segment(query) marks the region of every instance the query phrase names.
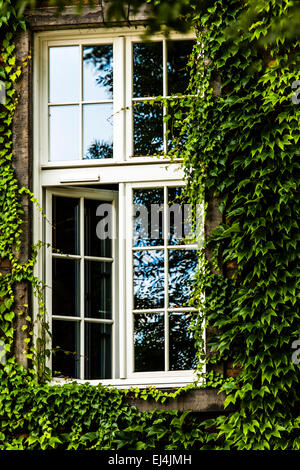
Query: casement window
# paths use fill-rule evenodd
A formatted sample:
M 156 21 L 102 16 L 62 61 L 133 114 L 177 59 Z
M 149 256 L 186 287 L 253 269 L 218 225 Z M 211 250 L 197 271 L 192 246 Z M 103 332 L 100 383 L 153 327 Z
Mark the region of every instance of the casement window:
M 45 304 L 51 332 L 49 365 L 55 378 L 85 380 L 121 386 L 138 385 L 174 386 L 192 382 L 196 362 L 193 336 L 189 328 L 193 310 L 189 304 L 197 261 L 197 245 L 190 226 L 190 210 L 183 198 L 183 173 L 179 163 L 169 161 L 166 156 L 171 144 L 169 122 L 163 118 L 168 112 L 165 105 L 153 104 L 153 98 L 184 94 L 188 81 L 187 62 L 194 43 L 193 36 L 172 36 L 167 40 L 159 36 L 149 42 L 142 41 L 142 30 L 121 30 L 63 31 L 37 34 L 35 42 L 34 117 L 34 190 L 45 212 L 45 218 L 36 213 L 34 229 L 34 240 L 44 239 L 45 244 L 37 265 L 37 273 L 45 282 Z

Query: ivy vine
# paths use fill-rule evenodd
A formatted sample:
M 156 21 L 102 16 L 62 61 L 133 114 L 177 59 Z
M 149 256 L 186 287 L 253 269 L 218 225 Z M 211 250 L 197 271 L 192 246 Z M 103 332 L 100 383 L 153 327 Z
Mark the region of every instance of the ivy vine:
M 200 272 L 198 290 L 202 287 L 206 295 L 202 307 L 207 323 L 219 331 L 209 344 L 217 359 L 232 361 L 241 368 L 241 373 L 235 380 L 220 387 L 227 392 L 225 406 L 233 404 L 236 410 L 228 415 L 217 417 L 218 438 L 224 437 L 223 449 L 254 450 L 299 449 L 299 367 L 292 362 L 292 342 L 300 337 L 299 321 L 299 193 L 297 182 L 299 171 L 299 127 L 300 109 L 293 98 L 293 83 L 298 79 L 299 61 L 299 44 L 282 35 L 271 46 L 263 41 L 274 22 L 288 14 L 293 2 L 272 0 L 261 3 L 247 31 L 237 22 L 245 6 L 243 2 L 218 0 L 204 12 L 195 13 L 194 24 L 199 33 L 199 40 L 191 60 L 192 70 L 190 88 L 191 98 L 181 102 L 189 111 L 181 134 L 188 133 L 188 137 L 179 149 L 182 158 L 191 202 L 197 204 L 204 190 L 218 198 L 224 221 L 213 233 L 207 244 L 214 251 L 219 270 L 217 275 L 209 264 Z M 234 26 L 238 29 L 232 38 L 225 33 Z M 235 266 L 230 276 L 226 275 L 228 264 Z
M 191 77 L 188 96 L 169 100 L 167 105 L 177 111 L 166 116 L 166 120 L 175 118 L 174 127 L 178 129 L 173 155 L 182 158 L 190 201 L 194 206 L 207 201 L 207 194 L 217 197 L 224 220 L 206 242 L 205 249 L 213 250 L 214 260 L 206 260 L 205 251 L 199 256 L 202 262 L 197 277 L 194 301 L 200 311 L 193 324 L 196 339 L 202 348 L 202 319 L 217 332 L 209 339 L 210 356 L 208 362 L 231 361 L 241 369 L 239 377 L 227 379 L 209 373 L 203 386 L 212 386 L 227 393 L 224 413 L 209 420 L 191 412 L 167 411 L 140 412 L 128 403 L 128 397 L 152 398 L 160 402 L 170 400 L 186 390 L 165 393 L 155 389 L 125 390 L 72 383 L 61 386 L 41 383 L 36 350 L 28 349 L 27 355 L 33 367 L 26 369 L 17 363 L 13 355 L 15 315 L 14 306 L 14 286 L 20 282 L 30 282 L 39 297 L 43 311 L 40 282 L 32 275 L 37 249 L 24 265 L 19 260 L 23 224 L 22 193 L 35 200 L 27 189 L 20 188 L 13 169 L 12 122 L 18 99 L 15 84 L 21 75 L 24 64 L 16 64 L 14 35 L 17 30 L 26 28 L 24 19 L 17 15 L 13 2 L 0 0 L 0 25 L 2 36 L 0 48 L 0 80 L 7 94 L 0 104 L 0 259 L 8 270 L 0 275 L 0 334 L 5 346 L 6 361 L 0 361 L 0 449 L 162 449 L 299 450 L 299 366 L 292 361 L 292 341 L 300 339 L 299 316 L 299 268 L 297 264 L 299 241 L 299 194 L 296 175 L 299 169 L 299 107 L 293 98 L 293 84 L 298 78 L 298 45 L 294 39 L 280 36 L 271 45 L 263 41 L 274 22 L 286 17 L 295 2 L 269 0 L 262 3 L 246 29 L 239 24 L 240 14 L 247 10 L 247 3 L 236 0 L 217 0 L 211 6 L 195 5 L 191 19 L 199 38 L 190 59 Z M 234 24 L 239 32 L 231 39 L 227 32 Z M 198 358 L 205 359 L 201 350 Z

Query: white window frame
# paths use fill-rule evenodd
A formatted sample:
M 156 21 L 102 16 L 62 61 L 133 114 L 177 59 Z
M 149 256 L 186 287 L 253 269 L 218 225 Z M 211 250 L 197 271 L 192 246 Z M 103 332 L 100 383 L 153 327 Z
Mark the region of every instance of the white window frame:
M 118 303 L 115 309 L 115 314 L 118 319 L 114 339 L 113 379 L 108 380 L 87 380 L 95 384 L 101 383 L 119 387 L 138 386 L 177 387 L 193 382 L 195 378 L 193 371 L 133 372 L 133 348 L 132 299 L 128 293 L 128 280 L 132 281 L 132 248 L 131 244 L 132 236 L 129 220 L 132 215 L 129 201 L 134 187 L 183 186 L 184 172 L 179 162 L 172 162 L 166 158 L 148 157 L 132 157 L 132 139 L 127 137 L 132 131 L 132 60 L 125 60 L 132 49 L 132 43 L 140 41 L 145 27 L 132 28 L 123 28 L 70 30 L 36 33 L 34 40 L 34 75 L 33 114 L 34 153 L 33 176 L 33 191 L 41 207 L 49 214 L 49 199 L 54 194 L 79 194 L 78 187 L 82 186 L 82 194 L 95 194 L 99 191 L 85 189 L 88 184 L 119 184 L 118 201 L 114 201 L 118 209 L 118 240 L 116 248 L 118 255 L 118 284 L 115 289 L 119 296 Z M 120 64 L 114 70 L 114 129 L 118 129 L 114 134 L 114 159 L 88 161 L 84 160 L 59 162 L 49 162 L 47 153 L 48 145 L 48 59 L 47 48 L 52 45 L 93 45 L 114 43 L 114 64 Z M 33 238 L 35 244 L 40 240 L 51 241 L 51 227 L 36 205 L 34 211 Z M 45 259 L 51 255 L 51 247 L 40 251 L 35 268 L 35 273 L 38 278 L 47 280 L 46 292 L 51 286 L 51 273 Z M 35 296 L 33 300 L 36 336 L 39 330 L 38 318 L 39 306 Z M 196 39 L 194 34 L 184 35 L 176 34 L 170 35 L 170 39 Z M 51 313 L 51 305 L 46 293 L 46 310 Z M 165 40 L 163 36 L 157 35 L 154 40 Z M 130 84 L 125 90 L 125 80 Z M 81 378 L 77 382 L 87 382 Z M 100 186 L 100 194 L 104 194 Z
M 47 253 L 45 280 L 47 286 L 49 286 L 45 293 L 45 304 L 48 322 L 51 325 L 53 319 L 76 322 L 80 325 L 80 379 L 84 381 L 84 372 L 85 342 L 84 327 L 85 323 L 109 324 L 112 325 L 112 342 L 113 344 L 111 357 L 112 361 L 112 378 L 115 379 L 117 369 L 116 364 L 118 356 L 118 310 L 117 306 L 118 292 L 117 293 L 118 286 L 117 282 L 118 276 L 118 250 L 117 241 L 118 199 L 116 191 L 88 189 L 81 190 L 77 188 L 61 189 L 55 189 L 47 190 L 46 195 L 46 212 L 49 222 L 49 226 L 45 233 L 45 238 Z M 108 260 L 102 257 L 88 256 L 84 254 L 84 200 L 88 199 L 112 202 L 112 254 L 111 259 L 112 269 L 111 273 L 112 279 L 112 319 L 88 319 L 84 313 L 84 297 L 85 285 L 84 260 L 95 261 Z M 75 317 L 61 316 L 63 315 L 54 316 L 52 313 L 52 259 L 73 259 L 79 261 L 80 277 L 80 295 L 79 316 Z M 79 255 L 60 254 L 53 252 L 52 245 L 52 204 L 53 196 L 57 196 L 67 198 L 75 198 L 79 199 L 80 210 L 79 223 Z M 51 350 L 50 338 L 48 338 L 48 346 Z M 48 366 L 51 367 L 51 354 L 50 356 Z
M 198 244 L 168 245 L 168 229 L 167 188 L 184 186 L 182 181 L 178 180 L 176 181 L 162 181 L 154 183 L 150 182 L 140 183 L 133 183 L 126 185 L 126 206 L 129 207 L 126 239 L 127 275 L 126 274 L 127 283 L 131 286 L 131 290 L 127 296 L 127 312 L 126 316 L 127 324 L 127 337 L 131 345 L 127 350 L 127 369 L 128 377 L 139 383 L 146 379 L 149 383 L 155 383 L 159 379 L 165 378 L 166 382 L 171 379 L 174 383 L 179 383 L 185 380 L 191 381 L 192 374 L 191 370 L 187 370 L 148 372 L 134 372 L 134 330 L 133 319 L 135 310 L 133 304 L 133 251 L 164 250 L 164 290 L 165 306 L 162 308 L 146 309 L 145 312 L 153 311 L 164 313 L 165 329 L 165 368 L 169 368 L 168 358 L 169 354 L 169 337 L 168 316 L 169 312 L 193 312 L 196 310 L 190 307 L 173 308 L 167 307 L 168 297 L 168 250 L 184 249 L 185 250 L 198 250 Z M 133 214 L 133 207 L 132 202 L 134 189 L 151 189 L 154 188 L 164 188 L 164 198 L 163 225 L 165 230 L 163 247 L 157 246 L 133 247 L 133 232 L 132 228 Z M 142 314 L 142 310 L 138 309 L 138 314 Z

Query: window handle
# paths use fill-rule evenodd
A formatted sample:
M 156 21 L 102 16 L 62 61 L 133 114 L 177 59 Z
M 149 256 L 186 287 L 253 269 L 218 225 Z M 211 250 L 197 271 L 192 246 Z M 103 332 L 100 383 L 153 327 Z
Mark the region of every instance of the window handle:
M 61 185 L 62 184 L 75 183 L 86 183 L 99 182 L 100 180 L 100 176 L 98 175 L 99 176 L 87 177 L 83 178 L 85 177 L 79 178 L 81 177 L 73 178 L 69 178 L 60 180 Z

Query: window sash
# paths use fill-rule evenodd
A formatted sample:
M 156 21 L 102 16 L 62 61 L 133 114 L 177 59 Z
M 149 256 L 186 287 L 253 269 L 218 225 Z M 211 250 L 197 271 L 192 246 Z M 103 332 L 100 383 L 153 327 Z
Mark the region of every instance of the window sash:
M 155 378 L 174 375 L 179 377 L 186 376 L 192 377 L 194 371 L 188 370 L 179 370 L 173 371 L 169 369 L 169 312 L 192 312 L 196 310 L 190 307 L 176 308 L 169 307 L 168 302 L 168 253 L 169 249 L 183 249 L 198 250 L 198 244 L 182 245 L 169 245 L 168 242 L 167 197 L 167 188 L 174 187 L 183 186 L 182 180 L 171 181 L 167 181 L 136 183 L 126 184 L 126 206 L 128 209 L 127 213 L 126 248 L 126 274 L 127 284 L 129 287 L 126 302 L 127 310 L 126 314 L 127 332 L 127 338 L 130 338 L 130 347 L 127 347 L 127 373 L 129 379 L 136 379 L 140 380 L 147 376 Z M 139 247 L 133 247 L 133 191 L 136 189 L 145 189 L 158 188 L 160 187 L 164 189 L 164 220 L 165 234 L 163 246 Z M 135 372 L 134 361 L 135 363 L 134 350 L 134 314 L 150 313 L 151 312 L 161 312 L 164 314 L 165 326 L 164 330 L 165 338 L 165 371 L 149 372 L 150 371 L 140 372 Z M 163 308 L 137 309 L 134 308 L 133 286 L 134 273 L 133 275 L 133 253 L 138 250 L 164 250 L 164 296 L 165 302 Z
M 71 188 L 67 190 L 62 189 L 52 190 L 47 190 L 46 197 L 46 207 L 47 221 L 45 221 L 45 264 L 46 268 L 45 275 L 45 284 L 50 287 L 45 291 L 45 304 L 47 317 L 47 321 L 52 325 L 52 320 L 63 321 L 70 321 L 79 323 L 80 327 L 79 353 L 80 359 L 79 371 L 80 371 L 78 379 L 85 380 L 85 324 L 90 323 L 112 325 L 112 351 L 111 355 L 112 367 L 112 379 L 116 379 L 116 374 L 118 358 L 118 352 L 117 347 L 118 343 L 117 332 L 118 317 L 117 292 L 117 263 L 118 265 L 117 233 L 118 201 L 117 192 L 102 190 L 83 190 Z M 95 257 L 85 255 L 84 234 L 85 229 L 84 222 L 84 200 L 88 199 L 112 202 L 113 219 L 112 222 L 112 258 Z M 52 244 L 52 204 L 53 196 L 78 198 L 80 206 L 79 231 L 80 246 L 79 255 L 70 255 L 53 253 Z M 79 295 L 80 299 L 79 312 L 79 316 L 76 317 L 52 314 L 52 259 L 73 259 L 78 261 L 80 265 L 80 280 Z M 112 264 L 112 270 L 111 274 L 112 284 L 112 319 L 92 318 L 85 317 L 85 260 L 102 261 L 108 262 Z M 45 347 L 51 350 L 52 346 L 50 337 Z M 51 368 L 52 354 L 48 361 L 48 367 Z
M 127 162 L 137 160 L 141 163 L 152 161 L 153 156 L 137 157 L 133 155 L 133 103 L 142 99 L 133 97 L 133 88 L 132 80 L 133 66 L 132 43 L 141 42 L 141 34 L 145 29 L 140 27 L 135 34 L 129 31 L 115 29 L 94 31 L 90 33 L 85 31 L 58 31 L 50 33 L 40 33 L 36 35 L 35 40 L 36 59 L 35 88 L 39 92 L 35 94 L 36 123 L 36 138 L 39 142 L 38 147 L 39 160 L 43 166 L 48 168 L 57 167 L 71 167 L 84 164 L 84 166 L 95 165 L 99 166 L 121 162 Z M 49 70 L 48 53 L 49 47 L 78 45 L 82 49 L 83 45 L 98 45 L 112 43 L 113 45 L 114 71 L 114 95 L 113 100 L 107 100 L 107 103 L 113 101 L 113 158 L 110 162 L 100 159 L 95 162 L 88 162 L 82 159 L 81 151 L 79 154 L 79 160 L 63 161 L 49 161 L 49 136 L 48 107 L 55 105 L 48 102 L 48 82 Z M 166 40 L 162 35 L 158 35 L 153 41 L 161 41 L 163 45 L 163 96 L 167 98 L 167 73 Z M 169 39 L 196 39 L 193 33 L 184 35 L 177 33 L 172 33 Z M 81 150 L 83 126 L 81 109 L 79 127 L 80 131 L 79 146 Z M 167 123 L 162 122 L 164 133 L 164 152 L 167 148 L 165 135 L 167 128 Z M 85 104 L 91 102 L 79 101 L 80 109 Z M 82 89 L 82 67 L 80 67 L 80 81 Z M 165 156 L 154 159 L 165 161 Z M 61 102 L 54 106 L 63 106 Z M 162 114 L 166 113 L 165 107 Z M 99 103 L 105 102 L 100 99 Z

